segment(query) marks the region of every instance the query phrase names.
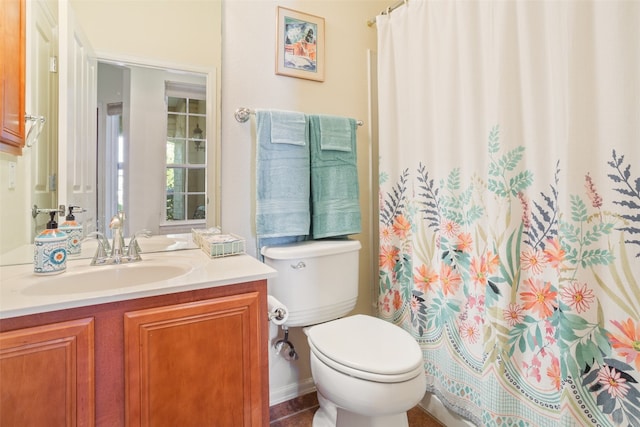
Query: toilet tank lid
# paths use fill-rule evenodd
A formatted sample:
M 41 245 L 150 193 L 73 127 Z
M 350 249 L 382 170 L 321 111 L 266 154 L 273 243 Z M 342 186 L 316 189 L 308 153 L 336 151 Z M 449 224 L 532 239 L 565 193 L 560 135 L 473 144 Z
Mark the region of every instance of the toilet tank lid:
M 360 241 L 348 239 L 336 239 L 334 240 L 312 240 L 299 242 L 277 246 L 266 246 L 261 248 L 261 254 L 265 257 L 271 259 L 296 259 L 332 255 L 348 252 L 358 251 L 361 247 Z

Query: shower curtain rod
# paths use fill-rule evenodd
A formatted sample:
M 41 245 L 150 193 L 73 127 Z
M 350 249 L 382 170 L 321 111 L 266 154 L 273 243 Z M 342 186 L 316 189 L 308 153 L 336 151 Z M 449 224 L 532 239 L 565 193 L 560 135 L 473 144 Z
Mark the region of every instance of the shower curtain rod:
M 409 1 L 407 0 L 400 0 L 388 7 L 384 10 L 380 12 L 380 15 L 389 15 L 392 11 L 405 4 Z M 376 17 L 373 17 L 367 21 L 367 25 L 370 27 L 374 25 L 376 22 Z
M 248 121 L 250 115 L 255 114 L 255 111 L 248 108 L 242 107 L 240 108 L 239 108 L 235 111 L 234 116 L 237 121 L 241 123 Z M 362 120 L 356 120 L 356 124 L 359 126 L 363 126 L 363 124 L 364 124 Z

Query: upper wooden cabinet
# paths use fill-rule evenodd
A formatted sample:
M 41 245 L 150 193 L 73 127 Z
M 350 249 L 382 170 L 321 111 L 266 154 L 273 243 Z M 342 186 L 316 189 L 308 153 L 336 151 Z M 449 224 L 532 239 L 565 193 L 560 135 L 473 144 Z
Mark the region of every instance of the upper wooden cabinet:
M 20 155 L 25 142 L 25 83 L 26 51 L 26 15 L 25 0 L 1 0 L 0 5 L 0 150 L 14 154 Z

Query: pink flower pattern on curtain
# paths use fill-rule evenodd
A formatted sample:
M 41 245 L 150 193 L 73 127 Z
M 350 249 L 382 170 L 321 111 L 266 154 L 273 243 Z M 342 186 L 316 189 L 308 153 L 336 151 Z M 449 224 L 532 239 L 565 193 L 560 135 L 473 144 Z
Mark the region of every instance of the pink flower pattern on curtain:
M 415 1 L 378 20 L 380 89 L 379 316 L 408 329 L 423 348 L 428 388 L 450 408 L 482 426 L 640 426 L 640 135 L 640 30 L 636 30 L 615 49 L 624 62 L 598 65 L 594 68 L 633 77 L 617 81 L 592 74 L 581 80 L 582 67 L 555 47 L 589 34 L 580 24 L 586 15 L 594 20 L 593 27 L 610 37 L 631 22 L 640 28 L 640 6 L 625 2 L 499 2 Z M 521 42 L 536 39 L 548 41 L 527 54 L 500 46 L 501 36 Z M 545 100 L 548 111 L 526 114 L 531 100 L 525 96 L 531 82 L 543 81 L 530 95 Z M 525 61 L 520 55 L 540 53 L 566 62 Z M 429 57 L 426 67 L 418 65 L 417 51 Z M 482 90 L 469 89 L 468 82 L 476 79 L 484 85 Z M 410 17 L 430 8 L 418 25 Z M 630 110 L 608 115 L 616 105 L 629 106 Z M 452 34 L 453 46 L 439 47 L 447 39 L 442 33 Z M 412 33 L 417 28 L 436 27 L 425 35 Z M 606 62 L 611 49 L 592 56 Z M 447 54 L 452 52 L 456 65 L 447 69 Z M 537 19 L 558 33 L 545 34 Z M 484 46 L 466 50 L 466 39 Z M 621 68 L 630 55 L 635 68 Z M 397 44 L 404 44 L 409 54 L 403 56 Z M 591 37 L 574 44 L 590 45 Z M 606 89 L 589 87 L 595 81 Z M 524 61 L 532 67 L 523 73 Z M 467 27 L 475 36 L 464 36 Z M 500 71 L 497 80 L 490 71 Z
M 582 409 L 585 421 L 592 420 L 597 425 L 640 425 L 640 334 L 638 282 L 638 259 L 640 252 L 640 174 L 634 174 L 624 155 L 613 152 L 609 162 L 609 190 L 618 196 L 612 202 L 618 210 L 602 211 L 602 198 L 588 173 L 582 194 L 571 194 L 571 211 L 559 211 L 558 172 L 547 192 L 530 201 L 526 195 L 534 177 L 530 171 L 518 169 L 522 159 L 522 147 L 501 154 L 497 129 L 493 129 L 489 137 L 488 149 L 492 156 L 486 183 L 478 181 L 463 187 L 458 170 L 454 169 L 438 186 L 422 164 L 412 175 L 408 169 L 392 183 L 383 172 L 380 211 L 380 277 L 379 310 L 382 317 L 404 325 L 425 345 L 427 371 L 437 379 L 447 378 L 428 348 L 442 339 L 449 340 L 457 351 L 456 361 L 482 378 L 488 370 L 500 376 L 505 385 L 551 413 L 548 418 L 530 417 L 525 425 L 555 425 L 560 419 L 564 390 Z M 501 199 L 519 216 L 513 215 L 503 232 L 490 236 L 481 223 L 488 209 L 476 200 L 486 200 L 490 194 Z M 488 407 L 483 418 L 474 420 L 483 425 L 517 425 L 521 420 L 519 415 L 492 414 Z M 433 261 L 424 264 L 414 253 L 418 231 L 431 243 L 422 243 Z M 458 385 L 467 396 L 482 405 L 482 389 Z M 618 311 L 605 313 L 596 292 L 616 302 Z M 595 269 L 596 265 L 607 267 L 615 280 L 605 283 Z M 408 181 L 414 178 L 420 193 L 408 199 Z M 567 413 L 564 425 L 581 425 L 575 416 Z M 463 410 L 463 414 L 475 418 L 471 411 Z

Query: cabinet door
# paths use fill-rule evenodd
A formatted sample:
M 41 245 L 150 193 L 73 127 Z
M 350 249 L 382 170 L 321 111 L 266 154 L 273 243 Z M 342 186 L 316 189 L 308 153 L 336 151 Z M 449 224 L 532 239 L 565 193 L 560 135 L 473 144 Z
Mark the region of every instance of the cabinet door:
M 0 333 L 0 426 L 93 426 L 95 422 L 94 406 L 94 325 L 93 318 L 89 318 Z
M 261 335 L 260 322 L 267 319 L 259 319 L 259 292 L 244 294 L 125 313 L 125 352 L 126 418 L 127 426 L 168 426 L 195 427 L 214 426 L 219 427 L 262 426 L 262 363 L 260 349 L 267 338 Z
M 25 122 L 25 84 L 26 46 L 25 42 L 26 32 L 26 23 L 25 0 L 1 0 L 0 5 L 0 151 L 5 151 L 14 154 L 21 154 L 24 144 Z

